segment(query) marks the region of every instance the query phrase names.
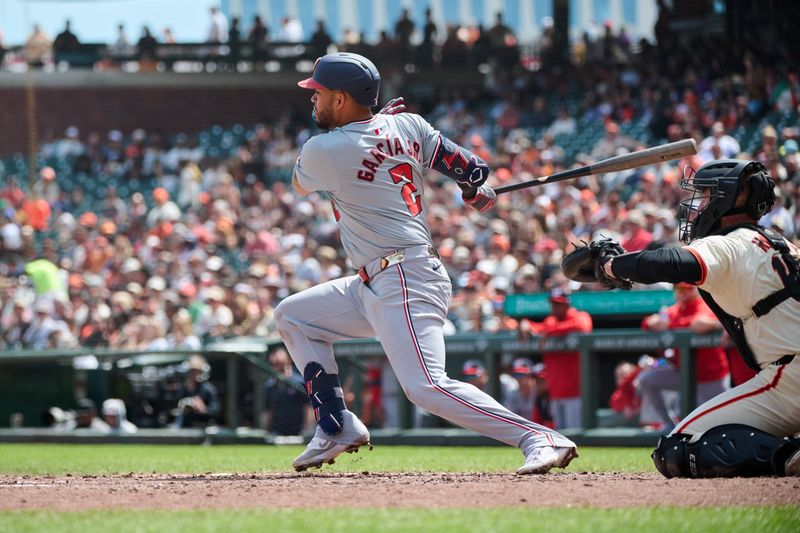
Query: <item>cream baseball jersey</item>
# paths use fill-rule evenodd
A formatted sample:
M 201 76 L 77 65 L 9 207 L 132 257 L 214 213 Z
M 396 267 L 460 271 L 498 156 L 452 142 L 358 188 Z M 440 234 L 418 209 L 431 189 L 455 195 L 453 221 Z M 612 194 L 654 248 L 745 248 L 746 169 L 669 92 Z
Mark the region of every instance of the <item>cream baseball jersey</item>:
M 439 138 L 439 132 L 419 115 L 404 113 L 396 115 L 378 114 L 367 120 L 350 123 L 310 138 L 303 147 L 295 168 L 295 174 L 301 187 L 310 191 L 324 191 L 329 193 L 340 229 L 344 249 L 353 265 L 359 268 L 372 260 L 397 250 L 432 243 L 422 202 L 424 186 L 422 171 L 429 166 Z
M 791 298 L 781 303 L 764 316 L 756 317 L 751 308 L 760 300 L 783 288 L 784 284 L 779 274 L 781 259 L 780 253 L 772 248 L 767 240 L 755 231 L 743 227 L 724 236 L 710 236 L 693 241 L 687 248 L 700 261 L 702 276 L 699 287 L 709 292 L 724 311 L 743 320 L 744 332 L 758 363 L 762 368 L 786 355 L 800 353 L 800 337 L 796 328 L 800 321 L 800 302 Z M 789 244 L 792 253 L 800 256 L 798 248 Z

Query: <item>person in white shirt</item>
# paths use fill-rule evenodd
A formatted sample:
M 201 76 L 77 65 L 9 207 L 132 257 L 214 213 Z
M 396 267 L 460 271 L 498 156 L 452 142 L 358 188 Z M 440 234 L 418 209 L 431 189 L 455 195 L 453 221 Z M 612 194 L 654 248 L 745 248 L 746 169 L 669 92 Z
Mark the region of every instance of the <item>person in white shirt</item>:
M 209 29 L 207 42 L 212 43 L 227 43 L 228 39 L 228 24 L 227 17 L 215 6 L 210 8 L 211 22 Z

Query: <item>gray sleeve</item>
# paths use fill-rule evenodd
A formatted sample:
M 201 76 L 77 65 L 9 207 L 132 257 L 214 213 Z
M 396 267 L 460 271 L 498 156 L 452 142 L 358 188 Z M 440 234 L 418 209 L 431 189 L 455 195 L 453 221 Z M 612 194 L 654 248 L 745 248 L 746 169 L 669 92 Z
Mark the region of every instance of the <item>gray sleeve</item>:
M 413 122 L 418 132 L 420 133 L 422 162 L 425 167 L 430 167 L 432 159 L 435 154 L 440 138 L 440 132 L 436 129 L 422 117 L 419 115 L 409 113 L 405 113 Z
M 295 166 L 294 172 L 300 186 L 308 191 L 331 191 L 335 192 L 338 188 L 337 170 L 333 162 L 328 155 L 328 151 L 325 145 L 325 133 L 311 138 L 304 144 Z

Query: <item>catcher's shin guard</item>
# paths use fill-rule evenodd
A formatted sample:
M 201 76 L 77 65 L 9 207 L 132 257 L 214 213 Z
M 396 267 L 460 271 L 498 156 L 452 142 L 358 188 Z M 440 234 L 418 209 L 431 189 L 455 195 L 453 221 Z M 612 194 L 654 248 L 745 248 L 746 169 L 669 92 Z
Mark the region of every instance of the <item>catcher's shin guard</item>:
M 784 441 L 774 453 L 771 460 L 775 474 L 783 476 L 796 476 L 800 475 L 800 438 L 792 438 Z
M 307 364 L 304 370 L 304 378 L 307 392 L 319 426 L 327 435 L 334 436 L 339 434 L 342 430 L 344 421 L 343 412 L 346 408 L 343 398 L 343 393 L 337 374 L 327 374 L 320 363 L 312 362 Z
M 726 424 L 708 430 L 695 441 L 690 443 L 691 436 L 680 433 L 661 438 L 651 456 L 658 471 L 667 478 L 678 477 L 700 478 L 773 475 L 772 456 L 783 441 L 779 438 L 753 427 L 741 424 Z

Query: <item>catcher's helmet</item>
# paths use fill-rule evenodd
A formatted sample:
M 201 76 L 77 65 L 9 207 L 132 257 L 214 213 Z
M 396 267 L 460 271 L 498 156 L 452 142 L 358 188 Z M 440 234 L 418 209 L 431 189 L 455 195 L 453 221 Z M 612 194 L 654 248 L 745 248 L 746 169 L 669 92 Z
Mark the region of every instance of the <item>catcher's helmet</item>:
M 705 164 L 696 171 L 687 166 L 680 184 L 683 189 L 692 192 L 691 196 L 681 202 L 679 214 L 681 240 L 687 243 L 697 238 L 704 237 L 720 229 L 720 219 L 726 215 L 745 213 L 757 221 L 773 207 L 775 199 L 774 189 L 775 184 L 764 166 L 759 161 L 745 160 L 720 160 Z M 749 194 L 747 202 L 743 207 L 734 208 L 737 197 L 747 184 L 749 184 Z M 704 194 L 708 189 L 709 193 L 707 199 Z
M 343 90 L 351 95 L 360 105 L 368 107 L 377 105 L 380 85 L 380 75 L 376 67 L 369 59 L 357 54 L 340 52 L 329 54 L 317 59 L 311 77 L 297 83 L 299 87 L 311 89 L 322 89 Z

